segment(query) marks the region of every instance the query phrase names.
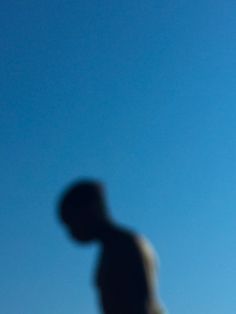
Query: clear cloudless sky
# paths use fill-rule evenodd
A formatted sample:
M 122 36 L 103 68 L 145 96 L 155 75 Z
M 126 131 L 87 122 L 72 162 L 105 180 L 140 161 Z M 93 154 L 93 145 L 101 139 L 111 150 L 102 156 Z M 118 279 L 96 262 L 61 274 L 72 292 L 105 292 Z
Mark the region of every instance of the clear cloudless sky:
M 71 242 L 56 217 L 56 206 L 59 195 L 66 185 L 77 178 L 91 176 L 100 179 L 106 183 L 109 205 L 114 217 L 123 224 L 145 235 L 151 240 L 160 258 L 160 294 L 170 314 L 211 314 L 236 313 L 235 289 L 236 277 L 235 219 L 236 189 L 236 2 L 232 0 L 169 0 L 123 1 L 10 0 L 1 2 L 0 15 L 0 77 L 1 205 L 0 214 L 1 270 L 0 293 L 1 312 L 5 314 L 99 314 L 93 283 L 93 272 L 98 251 L 96 245 L 80 247 Z

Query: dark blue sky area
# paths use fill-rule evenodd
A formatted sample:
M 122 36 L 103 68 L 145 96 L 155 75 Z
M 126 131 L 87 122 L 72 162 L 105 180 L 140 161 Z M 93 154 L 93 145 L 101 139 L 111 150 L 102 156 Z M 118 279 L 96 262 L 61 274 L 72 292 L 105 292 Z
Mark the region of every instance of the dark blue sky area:
M 160 258 L 160 288 L 162 299 L 171 314 L 212 314 L 235 313 L 236 252 L 235 248 L 236 142 L 235 124 L 236 118 L 236 34 L 236 1 L 150 1 L 10 1 L 0 4 L 0 45 L 1 49 L 0 72 L 1 208 L 0 212 L 2 253 L 0 262 L 2 273 L 0 286 L 1 306 L 5 314 L 55 314 L 98 313 L 92 279 L 97 247 L 77 247 L 70 242 L 56 219 L 56 202 L 65 185 L 78 177 L 91 176 L 103 180 L 107 186 L 109 202 L 114 217 L 125 225 L 130 226 L 148 237 L 156 249 Z

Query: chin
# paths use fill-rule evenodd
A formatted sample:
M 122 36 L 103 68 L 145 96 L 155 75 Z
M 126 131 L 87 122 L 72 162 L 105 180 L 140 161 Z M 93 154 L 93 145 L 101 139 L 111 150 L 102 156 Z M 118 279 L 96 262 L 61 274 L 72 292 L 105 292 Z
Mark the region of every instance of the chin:
M 93 237 L 90 235 L 80 234 L 73 232 L 71 232 L 71 237 L 76 241 L 83 243 L 89 243 L 94 241 L 94 237 Z

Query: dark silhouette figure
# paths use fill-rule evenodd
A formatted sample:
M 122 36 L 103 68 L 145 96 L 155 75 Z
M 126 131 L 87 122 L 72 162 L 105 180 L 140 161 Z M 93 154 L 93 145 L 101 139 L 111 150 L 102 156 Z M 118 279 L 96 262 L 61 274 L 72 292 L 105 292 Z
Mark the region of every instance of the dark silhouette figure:
M 60 201 L 59 210 L 60 218 L 67 228 L 74 239 L 79 242 L 88 243 L 92 241 L 98 241 L 102 244 L 102 249 L 96 275 L 96 286 L 99 292 L 99 299 L 104 314 L 159 314 L 163 313 L 160 306 L 154 291 L 154 280 L 155 272 L 153 252 L 146 240 L 132 232 L 114 223 L 108 212 L 102 185 L 96 181 L 90 180 L 79 182 L 70 187 L 65 193 Z

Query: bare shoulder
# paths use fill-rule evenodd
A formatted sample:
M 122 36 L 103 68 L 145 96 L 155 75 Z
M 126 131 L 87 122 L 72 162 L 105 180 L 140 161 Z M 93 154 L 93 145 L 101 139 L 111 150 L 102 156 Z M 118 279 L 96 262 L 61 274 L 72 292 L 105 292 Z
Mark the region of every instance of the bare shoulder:
M 156 254 L 154 248 L 150 242 L 145 236 L 141 235 L 139 237 L 138 235 L 136 239 L 137 243 L 137 244 L 144 255 L 149 256 L 149 257 L 154 259 Z
M 118 247 L 118 251 L 122 251 L 124 258 L 126 255 L 126 257 L 131 255 L 135 258 L 139 257 L 141 259 L 145 262 L 144 263 L 150 267 L 156 267 L 157 265 L 158 258 L 154 248 L 151 243 L 145 236 L 141 235 L 129 230 L 122 230 L 118 238 L 117 245 L 119 248 Z

